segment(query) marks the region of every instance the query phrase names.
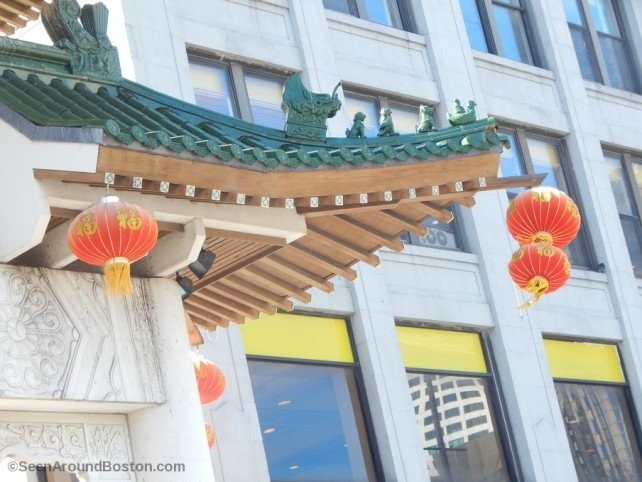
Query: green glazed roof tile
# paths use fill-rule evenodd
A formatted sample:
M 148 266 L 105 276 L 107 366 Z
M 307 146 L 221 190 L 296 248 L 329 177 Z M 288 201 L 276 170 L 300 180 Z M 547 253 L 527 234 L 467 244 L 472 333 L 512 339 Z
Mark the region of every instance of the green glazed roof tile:
M 0 62 L 12 67 L 0 68 L 0 101 L 35 124 L 46 126 L 81 127 L 101 127 L 106 134 L 105 144 L 137 145 L 150 150 L 166 149 L 175 153 L 265 170 L 281 170 L 327 168 L 348 168 L 368 165 L 399 164 L 413 160 L 419 161 L 468 152 L 472 149 L 488 150 L 504 141 L 494 130 L 495 122 L 492 118 L 481 120 L 462 126 L 444 128 L 434 132 L 362 139 L 328 138 L 322 141 L 293 139 L 280 130 L 263 127 L 219 114 L 157 92 L 127 80 L 116 82 L 104 80 L 92 81 L 71 76 L 61 76 L 57 63 L 52 70 L 53 77 L 41 71 L 44 64 L 40 63 L 38 73 L 0 58 Z

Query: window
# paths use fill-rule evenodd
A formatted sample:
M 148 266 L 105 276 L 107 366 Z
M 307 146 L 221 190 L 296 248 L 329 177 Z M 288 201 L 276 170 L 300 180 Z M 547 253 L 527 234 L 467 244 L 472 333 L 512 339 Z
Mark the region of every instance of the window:
M 360 402 L 360 389 L 347 326 L 345 320 L 307 316 L 278 314 L 247 322 L 241 328 L 263 440 L 271 480 L 318 480 L 337 481 L 341 480 L 372 481 L 377 480 L 368 440 L 368 432 Z
M 616 345 L 611 345 L 546 339 L 544 343 L 564 422 L 579 481 L 609 480 L 622 482 L 642 479 L 642 459 L 632 417 L 628 392 Z
M 534 56 L 532 37 L 530 31 L 527 13 L 522 0 L 460 0 L 460 4 L 469 39 L 470 46 L 474 49 L 487 52 L 524 63 L 535 65 L 539 65 L 538 59 Z
M 642 158 L 629 155 L 605 152 L 605 159 L 607 166 L 609 178 L 614 196 L 632 264 L 635 275 L 642 278 L 642 223 L 640 215 L 642 211 Z
M 638 80 L 622 20 L 624 18 L 619 10 L 620 2 L 609 0 L 562 0 L 575 51 L 583 78 L 621 89 L 640 93 L 640 85 Z
M 541 185 L 559 189 L 571 196 L 582 211 L 580 198 L 572 188 L 572 179 L 567 176 L 567 170 L 571 168 L 567 163 L 562 141 L 517 128 L 510 130 L 500 130 L 509 137 L 511 149 L 504 149 L 500 157 L 500 167 L 502 176 L 510 176 L 543 173 L 547 174 Z M 595 266 L 588 243 L 585 224 L 583 222 L 576 239 L 564 249 L 574 267 L 594 268 Z M 508 198 L 512 200 L 524 188 L 512 188 L 507 190 Z
M 504 454 L 504 438 L 508 436 L 495 411 L 495 401 L 498 394 L 487 364 L 479 334 L 403 326 L 397 326 L 397 335 L 409 382 L 421 376 L 422 396 L 413 400 L 418 426 L 431 481 L 446 482 L 466 481 L 472 482 L 492 480 L 497 482 L 515 480 L 516 460 L 514 454 Z M 436 402 L 442 397 L 445 384 L 450 394 L 443 397 L 444 403 L 448 397 L 451 405 L 441 408 Z M 465 392 L 463 387 L 475 386 L 478 390 Z M 462 397 L 463 393 L 474 394 L 474 397 Z
M 323 0 L 325 8 L 354 16 L 374 22 L 413 32 L 415 31 L 414 20 L 409 0 Z
M 284 76 L 265 71 L 256 71 L 235 62 L 225 63 L 195 59 L 190 59 L 190 68 L 195 95 L 197 105 L 225 115 L 237 117 L 259 125 L 279 129 L 283 129 L 285 125 L 285 114 L 281 108 L 283 87 L 285 80 Z

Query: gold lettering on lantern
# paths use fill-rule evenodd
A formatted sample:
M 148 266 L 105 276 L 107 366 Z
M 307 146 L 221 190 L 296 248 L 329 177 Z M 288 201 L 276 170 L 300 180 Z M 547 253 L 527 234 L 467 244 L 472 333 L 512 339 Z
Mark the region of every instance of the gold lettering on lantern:
M 565 209 L 570 212 L 573 217 L 578 217 L 579 215 L 579 211 L 578 207 L 571 198 L 567 198 Z
M 524 250 L 521 248 L 520 248 L 512 254 L 512 261 L 514 262 L 520 260 L 524 255 Z
M 79 236 L 90 236 L 96 233 L 98 228 L 97 223 L 95 217 L 93 213 L 85 213 L 79 217 L 79 219 L 75 227 L 76 234 Z
M 537 250 L 538 254 L 543 255 L 547 257 L 552 257 L 554 254 L 553 246 L 551 244 L 547 243 L 538 243 L 537 248 Z
M 510 216 L 516 209 L 516 204 L 515 200 L 512 200 L 509 205 L 509 206 L 507 210 L 507 216 Z
M 571 270 L 571 264 L 569 260 L 567 258 L 564 263 L 563 269 L 565 274 L 569 275 Z
M 116 216 L 119 222 L 119 227 L 122 229 L 129 229 L 134 231 L 142 229 L 142 220 L 139 215 L 139 213 L 134 209 L 128 208 L 124 208 L 119 210 L 119 212 Z
M 552 193 L 550 189 L 544 188 L 540 188 L 536 189 L 533 189 L 531 193 L 531 199 L 536 202 L 550 202 L 552 198 Z

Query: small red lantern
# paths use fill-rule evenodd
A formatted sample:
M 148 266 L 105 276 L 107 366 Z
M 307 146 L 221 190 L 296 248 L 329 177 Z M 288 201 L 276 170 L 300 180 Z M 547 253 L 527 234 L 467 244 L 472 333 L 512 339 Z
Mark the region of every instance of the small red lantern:
M 201 356 L 193 354 L 192 356 L 201 404 L 205 405 L 213 402 L 221 396 L 225 388 L 226 383 L 225 378 L 222 372 L 218 367 L 208 360 Z
M 522 246 L 514 253 L 508 267 L 510 275 L 514 282 L 523 290 L 530 293 L 534 296 L 518 309 L 527 308 L 539 299 L 545 294 L 553 292 L 565 284 L 570 275 L 571 265 L 565 253 L 560 249 L 548 243 L 530 243 Z
M 569 244 L 576 236 L 579 230 L 581 221 L 578 208 L 574 201 L 562 191 L 548 187 L 535 187 L 520 193 L 516 198 L 512 200 L 507 211 L 506 221 L 509 232 L 521 245 L 531 243 L 546 242 L 558 247 L 563 247 Z
M 69 246 L 74 255 L 85 262 L 94 265 L 103 266 L 105 275 L 105 289 L 107 293 L 129 294 L 132 290 L 130 276 L 130 264 L 146 255 L 155 245 L 158 235 L 157 223 L 151 213 L 135 205 L 123 202 L 116 196 L 105 196 L 98 202 L 77 215 L 69 227 L 67 237 Z
M 214 431 L 213 427 L 209 424 L 205 423 L 205 430 L 209 449 L 212 449 L 215 443 L 216 439 L 215 431 Z

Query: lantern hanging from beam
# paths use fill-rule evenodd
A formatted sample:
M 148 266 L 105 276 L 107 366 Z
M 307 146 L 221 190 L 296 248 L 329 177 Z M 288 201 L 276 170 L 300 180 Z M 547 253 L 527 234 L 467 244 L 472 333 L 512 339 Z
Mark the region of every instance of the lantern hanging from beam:
M 514 253 L 508 267 L 511 278 L 521 289 L 533 295 L 531 299 L 518 308 L 524 309 L 529 307 L 544 295 L 555 291 L 565 284 L 570 275 L 571 265 L 565 253 L 559 248 L 549 243 L 530 243 L 522 246 Z
M 547 242 L 559 247 L 567 246 L 576 236 L 579 230 L 581 221 L 578 207 L 570 197 L 560 190 L 548 187 L 535 187 L 522 192 L 512 200 L 507 211 L 506 218 L 507 227 L 512 236 L 517 240 L 520 245 L 531 243 Z
M 207 440 L 209 450 L 210 449 L 212 449 L 215 443 L 216 439 L 215 431 L 214 431 L 213 427 L 209 424 L 205 423 L 205 429 Z
M 192 359 L 196 377 L 201 404 L 205 405 L 213 402 L 221 396 L 225 388 L 226 382 L 225 378 L 221 370 L 210 361 L 200 355 L 192 353 Z
M 158 226 L 152 214 L 136 205 L 120 201 L 117 196 L 107 195 L 95 204 L 78 214 L 69 227 L 67 235 L 68 244 L 74 255 L 86 263 L 103 267 L 105 275 L 105 289 L 108 294 L 129 294 L 132 290 L 130 275 L 130 264 L 145 256 L 155 246 L 158 236 Z

